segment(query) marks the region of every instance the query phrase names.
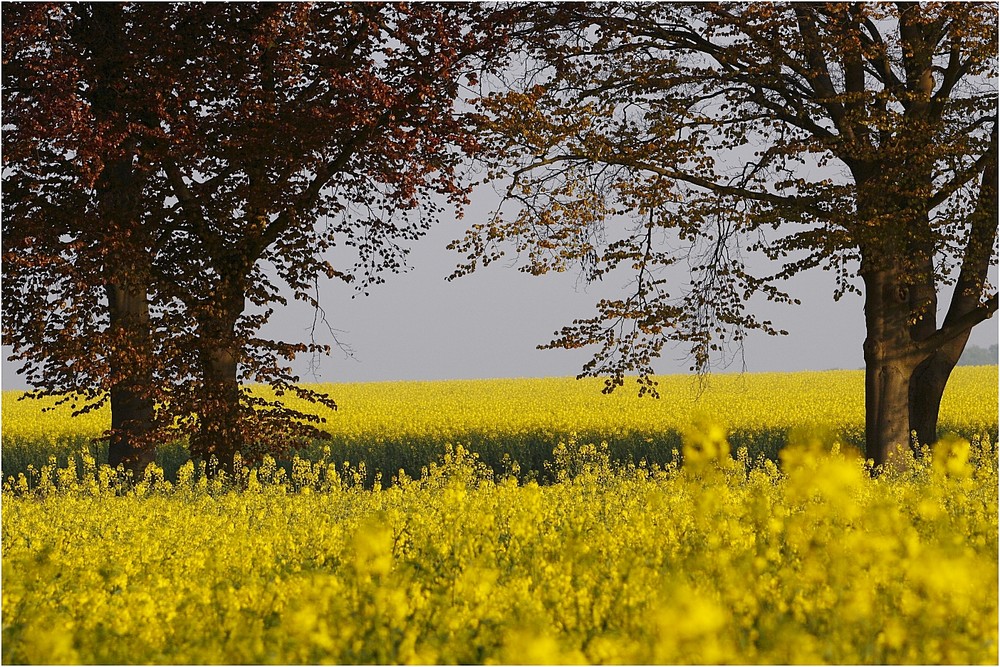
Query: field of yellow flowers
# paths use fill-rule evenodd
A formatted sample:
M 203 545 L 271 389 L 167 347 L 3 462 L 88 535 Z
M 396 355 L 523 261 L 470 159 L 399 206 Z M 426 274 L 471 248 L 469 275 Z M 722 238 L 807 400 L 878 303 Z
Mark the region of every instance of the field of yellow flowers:
M 290 477 L 270 462 L 233 480 L 208 480 L 188 462 L 174 485 L 155 475 L 128 489 L 117 487 L 108 468 L 48 470 L 42 487 L 28 494 L 9 486 L 3 497 L 3 663 L 9 663 L 777 663 L 997 663 L 997 461 L 995 448 L 954 438 L 907 475 L 871 478 L 860 460 L 808 437 L 782 451 L 781 467 L 728 457 L 721 429 L 706 427 L 687 434 L 684 466 L 660 470 L 612 465 L 600 445 L 568 441 L 557 448 L 556 483 L 547 485 L 493 477 L 476 458 L 457 447 L 417 482 L 404 478 L 389 488 L 363 489 L 331 464 L 298 462 Z
M 998 663 L 997 375 L 995 367 L 957 373 L 943 409 L 943 425 L 965 436 L 948 436 L 909 471 L 873 477 L 845 434 L 858 427 L 856 377 L 850 373 L 717 377 L 695 404 L 696 390 L 681 379 L 664 378 L 659 403 L 574 387 L 571 381 L 494 381 L 495 400 L 486 383 L 394 384 L 335 388 L 341 405 L 329 428 L 384 444 L 438 438 L 441 453 L 417 480 L 400 473 L 393 484 L 370 483 L 361 465 L 345 464 L 339 450 L 281 467 L 269 460 L 232 478 L 209 478 L 189 461 L 168 477 L 157 467 L 139 484 L 124 484 L 86 453 L 78 466 L 45 465 L 30 487 L 25 477 L 5 482 L 2 506 L 2 661 L 9 663 L 957 663 Z M 525 443 L 552 433 L 544 483 L 495 469 L 460 443 L 520 429 Z M 608 438 L 655 433 L 674 433 L 683 463 L 644 466 L 614 455 Z M 737 435 L 785 433 L 777 463 L 736 442 Z M 3 437 L 34 422 L 11 420 L 5 395 Z M 57 445 L 70 435 L 54 420 L 46 438 Z
M 790 432 L 821 429 L 848 446 L 863 449 L 864 431 L 863 371 L 794 372 L 710 375 L 705 386 L 689 375 L 659 377 L 660 399 L 640 398 L 628 384 L 610 395 L 601 394 L 602 380 L 561 378 L 312 385 L 333 397 L 340 407 L 335 413 L 299 403 L 299 410 L 317 412 L 327 419 L 324 429 L 332 436 L 326 444 L 337 462 L 364 463 L 369 485 L 378 471 L 387 481 L 402 468 L 413 478 L 443 453 L 445 443 L 461 444 L 498 472 L 505 471 L 505 455 L 524 471 L 536 471 L 543 476 L 555 445 L 573 434 L 582 441 L 607 442 L 613 461 L 667 464 L 681 445 L 682 433 L 692 421 L 704 416 L 727 430 L 734 449 L 745 445 L 753 458 L 762 453 L 775 461 Z M 71 403 L 42 413 L 53 401 L 19 401 L 17 392 L 3 393 L 2 468 L 6 477 L 45 465 L 52 454 L 61 462 L 82 449 L 90 449 L 98 462 L 107 460 L 106 449 L 94 443 L 111 420 L 107 409 L 70 419 Z M 941 431 L 997 441 L 998 374 L 996 366 L 955 368 L 941 406 Z M 188 455 L 182 445 L 167 447 L 159 461 L 171 480 Z M 322 448 L 302 455 L 316 460 Z

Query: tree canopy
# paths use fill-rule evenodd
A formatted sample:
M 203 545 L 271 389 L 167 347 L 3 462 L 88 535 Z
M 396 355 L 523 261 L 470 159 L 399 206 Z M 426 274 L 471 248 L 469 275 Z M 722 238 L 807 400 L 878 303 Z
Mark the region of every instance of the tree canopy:
M 598 346 L 583 375 L 609 374 L 609 390 L 622 383 L 626 372 L 639 372 L 644 389 L 652 388 L 653 361 L 668 342 L 688 344 L 695 370 L 706 371 L 728 340 L 739 343 L 750 330 L 781 333 L 775 324 L 758 319 L 747 302 L 755 295 L 791 303 L 781 282 L 815 266 L 835 273 L 838 298 L 847 292 L 864 293 L 867 334 L 865 345 L 868 455 L 881 464 L 908 450 L 913 430 L 922 442 L 934 442 L 940 394 L 973 326 L 997 311 L 997 296 L 986 275 L 996 256 L 997 51 L 996 8 L 992 4 L 599 3 L 524 6 L 525 75 L 512 88 L 480 99 L 480 125 L 494 179 L 502 180 L 516 212 L 477 224 L 453 247 L 467 256 L 456 276 L 493 261 L 512 247 L 524 258 L 522 269 L 537 274 L 578 266 L 591 281 L 616 271 L 632 272 L 632 288 L 625 298 L 600 300 L 596 313 L 562 329 L 549 347 Z M 666 268 L 687 262 L 689 275 L 677 285 L 668 281 Z M 954 287 L 943 322 L 937 322 L 939 292 Z M 763 274 L 746 260 L 754 254 L 773 260 L 773 270 Z
M 144 448 L 135 437 L 184 419 L 192 431 L 194 453 L 230 461 L 236 450 L 278 446 L 287 434 L 317 435 L 308 416 L 253 396 L 241 381 L 258 381 L 333 406 L 332 400 L 300 387 L 282 360 L 316 347 L 307 343 L 264 340 L 256 334 L 288 292 L 315 305 L 321 279 L 343 279 L 365 287 L 402 268 L 409 243 L 420 237 L 446 204 L 461 208 L 469 188 L 456 168 L 475 142 L 455 104 L 462 86 L 474 82 L 485 52 L 500 34 L 486 7 L 457 4 L 52 4 L 4 7 L 4 297 L 4 334 L 30 381 L 44 393 L 75 392 L 87 411 L 107 400 L 124 416 L 112 428 L 134 436 L 124 449 Z M 355 264 L 334 268 L 327 253 L 337 243 L 355 249 Z
M 470 272 L 514 248 L 531 274 L 579 267 L 590 281 L 629 272 L 632 289 L 559 331 L 549 347 L 597 347 L 583 374 L 607 375 L 609 391 L 637 371 L 643 391 L 654 391 L 653 362 L 667 344 L 687 344 L 695 370 L 705 372 L 727 344 L 739 344 L 751 330 L 780 335 L 779 327 L 754 313 L 754 297 L 793 303 L 782 282 L 813 267 L 834 272 L 837 298 L 854 291 L 865 296 L 867 453 L 879 463 L 903 462 L 911 440 L 934 441 L 941 393 L 973 327 L 997 311 L 997 295 L 987 276 L 997 254 L 997 9 L 989 3 L 718 3 L 314 4 L 6 3 L 3 8 L 4 338 L 40 393 L 64 394 L 84 411 L 111 401 L 111 459 L 141 470 L 153 443 L 181 420 L 196 454 L 231 463 L 234 453 L 317 435 L 309 416 L 252 395 L 244 384 L 256 380 L 332 406 L 332 401 L 299 386 L 286 361 L 316 344 L 265 340 L 257 334 L 287 293 L 317 305 L 320 280 L 341 279 L 365 287 L 402 268 L 407 251 L 446 206 L 461 208 L 469 192 L 465 156 L 478 155 L 517 210 L 479 222 L 454 247 L 466 256 L 455 275 Z M 484 69 L 509 79 L 503 89 L 479 99 L 474 124 L 455 104 Z M 354 249 L 354 263 L 334 267 L 327 252 L 337 244 Z M 526 54 L 521 67 L 501 72 L 509 49 Z

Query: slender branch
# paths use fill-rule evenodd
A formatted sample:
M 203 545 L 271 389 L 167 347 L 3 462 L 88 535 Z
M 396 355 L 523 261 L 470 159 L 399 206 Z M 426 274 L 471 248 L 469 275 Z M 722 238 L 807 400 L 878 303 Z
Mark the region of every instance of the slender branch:
M 868 58 L 868 61 L 873 65 L 877 77 L 887 89 L 895 93 L 904 87 L 903 83 L 896 75 L 886 57 L 886 46 L 877 28 L 871 19 L 867 17 L 864 20 L 864 26 L 868 29 L 870 38 L 873 45 L 877 46 L 879 50 L 877 56 Z M 858 33 L 864 37 L 864 33 L 860 32 Z
M 286 232 L 295 221 L 295 210 L 306 209 L 312 206 L 333 177 L 342 170 L 361 147 L 372 138 L 376 131 L 384 125 L 390 114 L 386 110 L 375 123 L 364 130 L 356 132 L 341 148 L 336 157 L 330 160 L 319 169 L 309 186 L 296 198 L 293 205 L 284 207 L 279 215 L 267 225 L 253 245 L 253 256 L 258 255 Z
M 937 191 L 927 202 L 927 209 L 931 210 L 942 204 L 951 197 L 954 193 L 984 172 L 990 161 L 995 159 L 996 146 L 994 145 L 986 151 L 967 169 L 955 172 L 955 177 L 941 187 Z
M 217 263 L 220 259 L 219 251 L 224 245 L 222 238 L 206 223 L 198 198 L 184 181 L 184 177 L 176 163 L 172 158 L 168 158 L 163 161 L 163 165 L 173 189 L 180 203 L 185 216 L 198 236 L 202 238 L 205 243 L 205 249 L 213 261 Z
M 714 181 L 640 160 L 632 160 L 610 156 L 600 161 L 610 164 L 647 171 L 664 177 L 683 182 L 720 194 L 785 206 L 814 206 L 824 200 L 820 197 L 808 197 L 786 196 L 719 183 Z M 562 162 L 575 161 L 581 162 L 594 161 L 589 156 L 564 154 L 554 156 L 536 161 L 513 172 L 515 177 L 537 168 Z

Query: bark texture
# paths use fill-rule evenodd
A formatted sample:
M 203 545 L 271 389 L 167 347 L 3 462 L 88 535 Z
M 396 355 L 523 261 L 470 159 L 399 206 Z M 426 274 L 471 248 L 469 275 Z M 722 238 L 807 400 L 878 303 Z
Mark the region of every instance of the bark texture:
M 120 379 L 110 388 L 111 430 L 109 442 L 109 465 L 115 467 L 122 465 L 138 479 L 145 469 L 155 458 L 155 448 L 149 438 L 153 429 L 154 405 L 150 392 L 153 381 L 148 367 L 144 368 L 149 342 L 149 316 L 147 295 L 144 287 L 127 282 L 113 283 L 107 285 L 112 328 L 117 330 L 117 339 L 132 343 L 134 347 L 115 357 L 112 366 L 112 375 Z
M 867 456 L 880 466 L 904 467 L 910 452 L 909 391 L 910 378 L 915 365 L 915 359 L 905 322 L 909 314 L 907 289 L 900 281 L 901 276 L 898 270 L 882 269 L 863 275 L 866 291 L 865 313 L 867 336 L 864 346 L 866 373 L 865 388 Z
M 120 143 L 108 142 L 106 163 L 96 184 L 98 208 L 105 231 L 105 291 L 108 304 L 110 347 L 107 354 L 110 376 L 111 427 L 109 441 L 109 464 L 114 467 L 122 465 L 138 479 L 155 456 L 155 446 L 152 440 L 155 411 L 152 360 L 153 347 L 149 305 L 152 261 L 148 233 L 141 218 L 143 191 L 149 177 L 138 166 L 139 139 L 125 134 Z M 91 19 L 80 24 L 84 42 L 101 55 L 90 97 L 91 108 L 95 116 L 110 128 L 119 128 L 137 111 L 126 99 L 128 94 L 117 81 L 135 65 L 128 51 L 122 12 L 112 4 L 93 5 Z

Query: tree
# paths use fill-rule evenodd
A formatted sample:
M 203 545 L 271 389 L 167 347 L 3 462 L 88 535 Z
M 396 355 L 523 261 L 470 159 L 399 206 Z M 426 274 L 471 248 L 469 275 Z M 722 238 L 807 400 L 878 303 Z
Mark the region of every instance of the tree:
M 454 107 L 463 83 L 474 81 L 479 58 L 495 27 L 489 20 L 490 10 L 476 6 L 372 3 L 248 7 L 236 4 L 215 10 L 208 30 L 182 34 L 175 46 L 186 54 L 173 94 L 190 102 L 165 135 L 170 145 L 163 167 L 169 191 L 178 203 L 162 212 L 165 224 L 180 231 L 168 255 L 174 263 L 161 271 L 189 315 L 187 334 L 197 350 L 197 385 L 174 388 L 174 401 L 185 395 L 198 407 L 199 430 L 191 444 L 198 454 L 230 461 L 234 452 L 248 447 L 248 435 L 273 443 L 278 433 L 246 431 L 268 423 L 261 417 L 276 409 L 284 418 L 286 408 L 251 397 L 240 379 L 262 381 L 309 396 L 270 361 L 275 355 L 289 357 L 305 348 L 259 341 L 251 334 L 267 319 L 269 305 L 281 299 L 263 266 L 270 265 L 297 297 L 315 303 L 314 290 L 320 277 L 355 280 L 366 286 L 405 266 L 406 244 L 419 238 L 441 213 L 441 200 L 460 207 L 468 194 L 455 170 L 474 145 L 467 123 Z M 355 247 L 359 263 L 349 271 L 334 269 L 323 254 L 338 242 Z
M 153 403 L 160 397 L 152 361 L 158 352 L 150 316 L 150 272 L 155 250 L 154 230 L 144 214 L 158 195 L 151 186 L 154 158 L 140 124 L 160 83 L 146 66 L 159 41 L 160 21 L 130 24 L 130 38 L 124 39 L 125 14 L 112 4 L 60 6 L 6 3 L 3 8 L 3 167 L 4 171 L 3 242 L 4 343 L 11 345 L 37 395 L 63 395 L 62 402 L 73 401 L 78 412 L 88 412 L 110 401 L 112 411 L 108 462 L 139 472 L 150 461 L 158 427 Z
M 973 345 L 967 346 L 957 364 L 958 365 L 997 365 L 998 361 L 998 345 L 994 344 L 986 348 Z
M 480 100 L 480 121 L 493 178 L 507 179 L 507 201 L 520 205 L 517 214 L 474 225 L 454 248 L 467 255 L 456 276 L 501 257 L 509 243 L 528 258 L 522 269 L 536 274 L 580 265 L 591 281 L 620 270 L 633 272 L 633 288 L 626 298 L 601 300 L 596 314 L 564 328 L 547 347 L 601 346 L 582 374 L 609 374 L 608 391 L 622 383 L 625 372 L 639 371 L 642 391 L 655 390 L 651 363 L 667 342 L 689 344 L 695 370 L 705 371 L 730 341 L 739 344 L 750 329 L 781 334 L 772 323 L 756 319 L 747 301 L 756 294 L 778 302 L 792 302 L 780 282 L 815 266 L 835 272 L 838 299 L 847 292 L 864 293 L 866 328 L 866 449 L 877 464 L 905 465 L 913 431 L 921 443 L 934 443 L 942 390 L 974 326 L 997 311 L 997 295 L 986 277 L 996 254 L 997 186 L 997 9 L 989 3 L 895 4 L 840 3 L 640 4 L 528 5 L 522 38 L 530 57 L 519 85 Z M 772 273 L 758 276 L 746 258 L 757 254 L 779 263 Z M 674 287 L 664 269 L 686 262 L 691 269 L 687 279 Z M 946 316 L 937 324 L 939 290 L 954 285 Z
M 420 237 L 445 202 L 460 208 L 467 195 L 455 168 L 475 143 L 454 104 L 464 83 L 473 81 L 484 49 L 503 40 L 488 8 L 457 4 L 73 4 L 4 6 L 4 36 L 5 302 L 19 305 L 4 315 L 4 336 L 27 366 L 28 379 L 44 393 L 78 392 L 87 411 L 111 397 L 113 422 L 131 430 L 126 441 L 138 472 L 148 459 L 148 448 L 139 436 L 180 419 L 192 430 L 192 453 L 231 466 L 235 452 L 258 446 L 273 448 L 317 433 L 312 417 L 252 394 L 240 381 L 252 379 L 333 407 L 332 400 L 303 388 L 281 361 L 316 345 L 263 340 L 255 334 L 282 300 L 279 283 L 317 306 L 319 280 L 334 277 L 368 285 L 405 266 L 406 243 Z M 340 270 L 324 256 L 336 242 L 355 247 L 357 264 Z

